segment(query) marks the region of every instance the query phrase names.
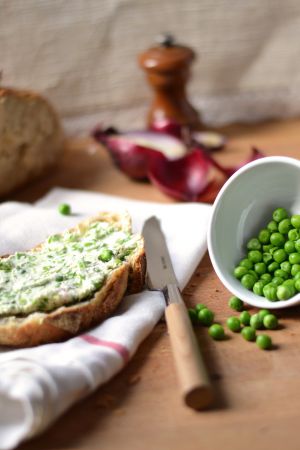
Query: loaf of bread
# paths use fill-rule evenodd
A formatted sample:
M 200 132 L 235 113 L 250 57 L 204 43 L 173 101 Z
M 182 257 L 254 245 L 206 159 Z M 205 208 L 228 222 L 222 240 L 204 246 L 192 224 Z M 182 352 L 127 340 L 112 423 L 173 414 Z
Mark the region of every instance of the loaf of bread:
M 113 312 L 119 304 L 125 293 L 135 293 L 143 289 L 146 264 L 143 239 L 140 235 L 132 234 L 130 217 L 126 214 L 118 214 L 105 212 L 82 222 L 74 228 L 63 233 L 51 236 L 44 242 L 29 252 L 21 252 L 0 259 L 0 345 L 23 347 L 64 340 L 73 336 L 99 323 Z
M 59 120 L 55 112 L 48 102 L 38 94 L 26 91 L 4 88 L 0 88 L 0 196 L 3 197 L 21 185 L 39 176 L 56 163 L 62 151 L 62 131 Z

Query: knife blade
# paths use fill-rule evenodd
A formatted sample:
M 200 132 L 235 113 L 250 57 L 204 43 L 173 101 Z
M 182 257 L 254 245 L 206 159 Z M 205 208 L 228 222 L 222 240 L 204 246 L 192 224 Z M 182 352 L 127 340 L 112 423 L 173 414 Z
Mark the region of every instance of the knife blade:
M 161 229 L 159 221 L 154 215 L 144 222 L 142 233 L 144 238 L 147 263 L 147 270 L 146 281 L 149 289 L 161 291 L 165 298 L 166 302 L 165 315 L 170 338 L 172 351 L 182 393 L 183 399 L 186 405 L 194 409 L 202 409 L 208 407 L 211 403 L 213 399 L 213 391 L 205 365 L 199 349 L 185 305 L 181 295 L 169 252 L 164 234 Z

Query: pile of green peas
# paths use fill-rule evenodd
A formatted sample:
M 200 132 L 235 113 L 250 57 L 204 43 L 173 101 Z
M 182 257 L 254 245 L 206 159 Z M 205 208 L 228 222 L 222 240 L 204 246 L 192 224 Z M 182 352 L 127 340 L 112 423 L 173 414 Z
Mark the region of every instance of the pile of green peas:
M 278 327 L 278 321 L 275 315 L 264 309 L 251 316 L 249 312 L 245 310 L 243 302 L 238 297 L 232 296 L 229 301 L 229 307 L 236 311 L 241 312 L 239 317 L 232 316 L 227 319 L 226 324 L 229 330 L 236 333 L 240 331 L 243 338 L 248 341 L 255 341 L 258 347 L 265 350 L 272 348 L 272 340 L 268 335 L 264 334 L 256 335 L 256 330 L 268 329 L 273 330 Z M 215 340 L 222 340 L 226 337 L 224 327 L 218 323 L 214 323 L 214 313 L 203 304 L 197 304 L 195 308 L 190 308 L 188 311 L 190 319 L 193 324 L 200 324 L 209 327 L 208 334 Z
M 247 244 L 247 256 L 241 260 L 234 270 L 233 274 L 241 283 L 246 289 L 251 290 L 256 294 L 264 297 L 270 301 L 287 300 L 300 291 L 300 215 L 295 215 L 289 216 L 287 210 L 281 207 L 274 210 L 271 220 L 264 229 L 260 230 L 257 237 L 250 239 Z
M 229 317 L 227 320 L 227 327 L 234 332 L 240 332 L 243 338 L 248 341 L 256 341 L 257 346 L 262 349 L 270 349 L 272 346 L 272 341 L 269 335 L 264 334 L 256 335 L 256 331 L 264 329 L 275 330 L 278 326 L 278 322 L 277 317 L 266 309 L 262 309 L 257 313 L 256 313 L 251 316 L 249 312 L 245 310 L 243 302 L 237 297 L 234 296 L 230 298 L 228 305 L 234 310 L 240 312 L 240 317 Z

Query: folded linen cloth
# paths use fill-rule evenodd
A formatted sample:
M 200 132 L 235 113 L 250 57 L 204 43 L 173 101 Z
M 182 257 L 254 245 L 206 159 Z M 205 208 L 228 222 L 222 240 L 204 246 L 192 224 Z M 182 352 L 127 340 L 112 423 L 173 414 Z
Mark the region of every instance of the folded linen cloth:
M 79 336 L 62 343 L 42 345 L 34 348 L 13 350 L 2 347 L 0 351 L 0 411 L 6 411 L 0 414 L 0 449 L 12 449 L 22 441 L 40 433 L 73 404 L 94 390 L 121 370 L 135 352 L 139 344 L 151 331 L 162 315 L 164 308 L 164 301 L 160 293 L 145 290 L 141 293 L 125 297 L 115 314 L 98 326 Z M 34 205 L 14 202 L 10 202 L 0 205 L 0 255 L 28 249 L 42 241 L 50 234 L 61 231 L 74 225 L 86 216 L 91 216 L 99 211 L 110 210 L 128 210 L 132 217 L 134 231 L 141 231 L 143 223 L 147 218 L 154 214 L 160 219 L 167 241 L 177 277 L 181 288 L 185 286 L 206 251 L 206 230 L 210 212 L 210 206 L 198 203 L 168 205 L 130 200 L 94 193 L 56 188 Z M 73 212 L 72 216 L 63 216 L 58 213 L 57 207 L 61 202 L 70 203 Z

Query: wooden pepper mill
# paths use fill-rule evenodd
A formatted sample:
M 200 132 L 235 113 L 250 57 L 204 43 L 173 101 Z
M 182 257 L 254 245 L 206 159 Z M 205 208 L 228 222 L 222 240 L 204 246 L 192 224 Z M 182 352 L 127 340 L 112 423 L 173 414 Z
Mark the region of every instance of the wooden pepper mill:
M 190 66 L 195 57 L 194 51 L 187 47 L 175 44 L 172 36 L 168 35 L 164 35 L 157 46 L 151 48 L 139 55 L 139 64 L 146 72 L 149 83 L 154 91 L 154 98 L 147 118 L 148 126 L 164 119 L 172 119 L 180 124 L 188 126 L 192 129 L 202 129 L 200 118 L 198 113 L 189 102 L 186 95 L 186 85 L 189 78 Z

